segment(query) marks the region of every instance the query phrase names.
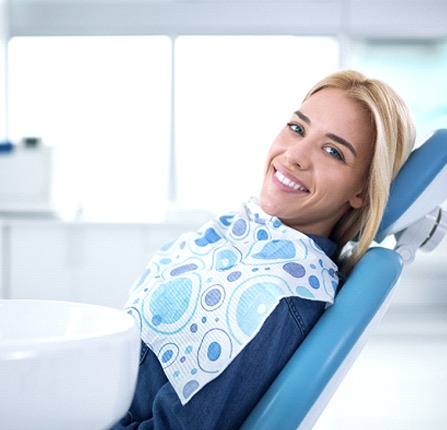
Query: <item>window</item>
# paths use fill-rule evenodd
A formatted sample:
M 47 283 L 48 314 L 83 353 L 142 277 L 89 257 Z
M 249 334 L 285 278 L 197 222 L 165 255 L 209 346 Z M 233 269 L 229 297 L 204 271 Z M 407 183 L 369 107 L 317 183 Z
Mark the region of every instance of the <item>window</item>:
M 176 39 L 175 74 L 176 91 L 175 106 L 178 185 L 178 202 L 181 208 L 202 208 L 206 202 L 206 209 L 213 211 L 223 211 L 237 207 L 242 201 L 258 193 L 267 151 L 274 138 L 300 104 L 306 92 L 316 81 L 335 69 L 338 63 L 338 45 L 335 39 L 321 37 L 261 36 L 183 36 Z
M 433 41 L 429 40 L 421 41 L 388 41 L 358 41 L 353 43 L 348 66 L 362 71 L 366 74 L 383 80 L 392 86 L 402 97 L 409 106 L 415 118 L 417 129 L 417 139 L 418 143 L 431 132 L 439 128 L 445 128 L 447 123 L 447 102 L 445 96 L 447 92 L 447 81 L 444 76 L 447 69 L 447 42 L 440 40 Z
M 11 138 L 18 140 L 24 136 L 40 136 L 54 151 L 54 191 L 56 206 L 65 214 L 80 210 L 86 219 L 115 220 L 154 220 L 163 218 L 166 201 L 170 139 L 171 81 L 171 40 L 166 37 L 22 37 L 12 39 L 9 48 L 9 113 Z
M 57 207 L 68 215 L 79 209 L 86 219 L 136 221 L 162 221 L 167 208 L 182 212 L 235 210 L 243 200 L 258 192 L 266 151 L 279 130 L 298 106 L 310 85 L 338 66 L 338 41 L 328 37 L 260 36 L 182 36 L 172 39 L 164 36 L 83 37 L 15 37 L 9 44 L 9 127 L 11 138 L 18 140 L 25 136 L 38 136 L 54 150 L 54 193 Z

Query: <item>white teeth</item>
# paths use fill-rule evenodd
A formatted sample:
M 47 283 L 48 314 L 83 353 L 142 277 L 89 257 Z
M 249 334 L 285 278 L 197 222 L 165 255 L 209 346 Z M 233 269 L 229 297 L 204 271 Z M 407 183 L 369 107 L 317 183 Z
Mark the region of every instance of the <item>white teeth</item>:
M 277 172 L 276 170 L 275 175 L 280 182 L 285 185 L 295 190 L 305 191 L 309 191 L 305 188 L 287 178 L 281 173 L 278 170 Z

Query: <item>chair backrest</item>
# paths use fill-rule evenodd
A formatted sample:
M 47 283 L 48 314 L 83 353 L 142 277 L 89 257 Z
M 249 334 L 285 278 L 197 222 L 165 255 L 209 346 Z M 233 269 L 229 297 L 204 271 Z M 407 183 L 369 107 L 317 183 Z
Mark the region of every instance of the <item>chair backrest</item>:
M 373 247 L 364 256 L 351 273 L 337 296 L 335 304 L 327 309 L 247 419 L 242 429 L 266 430 L 279 428 L 283 430 L 311 429 L 387 309 L 403 269 L 403 260 L 396 251 L 380 247 Z M 377 239 L 380 243 L 387 235 L 401 232 L 422 218 L 447 198 L 447 130 L 439 130 L 431 135 L 419 148 L 414 151 L 394 182 L 391 191 L 389 203 Z
M 401 231 L 426 215 L 447 199 L 447 129 L 440 129 L 431 134 L 424 143 L 414 150 L 394 181 L 390 192 L 390 196 L 379 231 L 376 236 L 376 240 L 380 242 L 386 237 Z

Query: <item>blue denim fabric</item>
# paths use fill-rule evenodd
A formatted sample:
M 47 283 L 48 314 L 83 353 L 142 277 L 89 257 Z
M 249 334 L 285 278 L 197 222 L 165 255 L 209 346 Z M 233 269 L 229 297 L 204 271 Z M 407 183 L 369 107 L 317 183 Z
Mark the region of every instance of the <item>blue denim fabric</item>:
M 276 377 L 324 311 L 325 303 L 306 300 L 296 297 L 290 297 L 281 300 L 276 308 L 267 319 L 260 331 L 220 376 L 204 386 L 184 407 L 166 377 L 157 358 L 146 345 L 142 344 L 140 367 L 135 395 L 129 411 L 112 429 L 167 430 L 211 430 L 238 429 Z M 319 245 L 327 251 L 329 244 L 327 239 L 320 238 Z
M 162 430 L 238 429 L 299 345 L 324 310 L 325 304 L 293 297 L 283 299 L 266 321 L 260 332 L 256 336 L 220 376 L 208 384 L 183 407 L 179 399 L 166 377 L 155 355 L 143 344 L 142 355 L 136 392 L 129 412 L 112 429 L 151 429 Z

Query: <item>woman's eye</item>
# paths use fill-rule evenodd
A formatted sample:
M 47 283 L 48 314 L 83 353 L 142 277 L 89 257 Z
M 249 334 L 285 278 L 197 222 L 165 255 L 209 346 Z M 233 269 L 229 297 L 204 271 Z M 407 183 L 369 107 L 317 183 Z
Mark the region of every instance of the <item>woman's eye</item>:
M 293 123 L 288 123 L 287 125 L 293 132 L 298 134 L 302 136 L 304 135 L 304 131 L 302 127 L 300 125 Z
M 344 158 L 342 154 L 335 148 L 331 146 L 329 146 L 324 148 L 326 152 L 334 158 L 339 160 L 344 161 Z

